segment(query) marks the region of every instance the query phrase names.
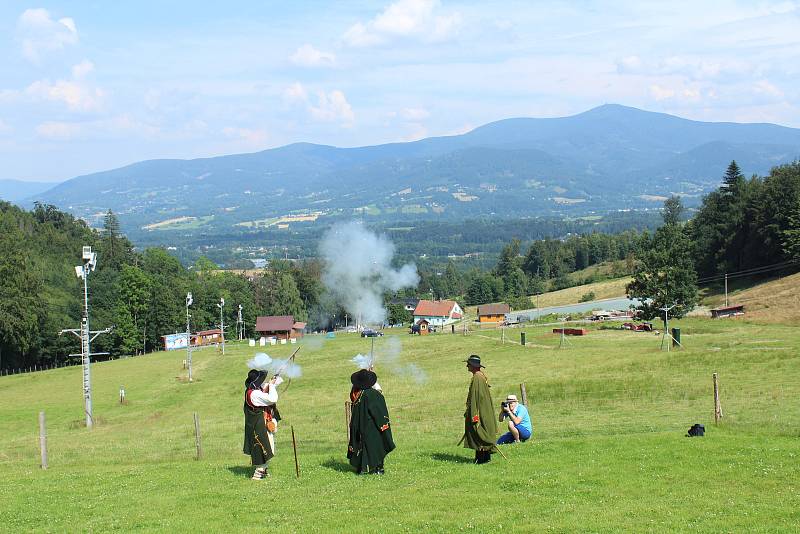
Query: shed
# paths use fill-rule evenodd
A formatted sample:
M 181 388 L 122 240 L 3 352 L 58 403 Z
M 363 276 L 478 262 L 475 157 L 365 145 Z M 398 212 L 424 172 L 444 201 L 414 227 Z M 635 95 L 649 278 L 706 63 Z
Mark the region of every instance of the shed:
M 489 304 L 478 306 L 477 311 L 478 321 L 482 323 L 497 323 L 505 321 L 506 316 L 511 310 L 509 305 L 505 303 L 498 303 L 496 304 Z
M 722 318 L 738 316 L 744 315 L 744 305 L 738 305 L 734 306 L 730 306 L 717 308 L 710 310 L 711 312 L 712 318 Z
M 289 339 L 293 337 L 299 337 L 303 333 L 297 334 L 295 330 L 295 322 L 293 316 L 288 315 L 286 316 L 261 316 L 257 317 L 255 331 L 262 337 L 273 337 L 277 339 Z

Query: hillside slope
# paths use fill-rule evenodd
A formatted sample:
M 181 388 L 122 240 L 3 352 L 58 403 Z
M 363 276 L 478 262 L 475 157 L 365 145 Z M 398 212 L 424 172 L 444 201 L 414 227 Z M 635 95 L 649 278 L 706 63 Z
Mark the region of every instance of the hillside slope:
M 694 319 L 675 323 L 683 330 L 683 351 L 659 351 L 659 339 L 648 334 L 594 329 L 562 351 L 549 328 L 527 329 L 529 346 L 500 341 L 499 332 L 410 336 L 403 330 L 375 340 L 376 366 L 388 402 L 397 450 L 387 458 L 384 478 L 356 477 L 347 465 L 343 404 L 348 395 L 353 355 L 371 350 L 370 342 L 355 335 L 306 339 L 298 358 L 304 375 L 281 388 L 281 422 L 271 480 L 252 482 L 247 458 L 242 453 L 242 383 L 255 348 L 230 344 L 224 357 L 211 348 L 195 352 L 195 383 L 186 383 L 181 350 L 93 365 L 95 429 L 83 429 L 80 367 L 0 378 L 0 519 L 8 531 L 244 531 L 266 521 L 275 532 L 341 532 L 352 527 L 354 516 L 368 506 L 378 519 L 359 528 L 366 532 L 499 532 L 510 524 L 562 531 L 635 531 L 648 524 L 660 531 L 688 524 L 701 531 L 789 530 L 797 524 L 800 489 L 798 426 L 800 422 L 800 337 L 794 327 Z M 473 352 L 483 357 L 496 403 L 526 382 L 535 432 L 532 443 L 508 447 L 487 466 L 472 466 L 471 451 L 456 446 L 463 429 L 463 404 L 469 379 L 462 360 Z M 38 469 L 37 413 L 46 412 L 50 469 Z M 712 425 L 711 372 L 720 373 L 724 425 Z M 479 507 L 453 505 L 455 497 L 476 488 L 490 488 L 494 496 Z M 203 458 L 194 460 L 193 412 L 199 413 Z M 706 438 L 689 440 L 683 437 L 688 426 L 705 422 Z M 302 477 L 295 479 L 291 440 L 294 429 Z M 286 357 L 293 346 L 267 347 L 272 357 Z M 121 384 L 127 392 L 127 405 L 117 401 Z

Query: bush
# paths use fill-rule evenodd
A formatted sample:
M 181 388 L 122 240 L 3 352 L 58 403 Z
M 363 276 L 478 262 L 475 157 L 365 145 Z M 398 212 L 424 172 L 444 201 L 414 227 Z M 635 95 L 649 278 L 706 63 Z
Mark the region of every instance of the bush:
M 595 300 L 595 293 L 593 292 L 589 292 L 589 293 L 582 295 L 580 299 L 580 302 L 587 302 Z

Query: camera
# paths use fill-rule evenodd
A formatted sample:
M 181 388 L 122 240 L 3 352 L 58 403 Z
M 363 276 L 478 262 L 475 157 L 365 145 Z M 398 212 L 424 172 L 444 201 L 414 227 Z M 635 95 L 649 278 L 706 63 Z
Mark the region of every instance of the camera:
M 501 408 L 503 408 L 503 409 L 507 407 L 509 403 L 505 401 L 501 401 Z

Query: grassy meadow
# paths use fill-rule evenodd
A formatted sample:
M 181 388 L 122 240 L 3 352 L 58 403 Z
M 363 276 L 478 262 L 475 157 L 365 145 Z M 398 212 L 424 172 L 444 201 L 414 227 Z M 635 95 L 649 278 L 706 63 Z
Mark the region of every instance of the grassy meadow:
M 243 417 L 241 408 L 246 362 L 258 349 L 229 343 L 225 357 L 212 348 L 194 352 L 196 382 L 189 384 L 182 366 L 185 352 L 162 353 L 92 365 L 96 427 L 90 431 L 82 426 L 81 370 L 77 367 L 0 378 L 0 531 L 240 531 L 272 528 L 274 532 L 531 532 L 796 531 L 800 518 L 800 336 L 795 325 L 688 319 L 678 322 L 685 348 L 661 352 L 659 336 L 597 327 L 562 350 L 548 327 L 526 327 L 528 345 L 519 346 L 519 329 L 508 329 L 502 345 L 499 331 L 411 336 L 401 329 L 376 340 L 377 370 L 390 410 L 397 449 L 387 459 L 385 476 L 356 477 L 347 465 L 344 411 L 355 354 L 369 351 L 370 341 L 351 334 L 329 339 L 308 335 L 298 356 L 304 375 L 281 387 L 282 422 L 270 480 L 250 481 L 249 458 L 241 454 Z M 472 465 L 472 452 L 456 445 L 462 433 L 464 400 L 469 379 L 463 361 L 471 352 L 483 356 L 496 404 L 526 382 L 535 435 L 527 444 L 506 446 L 487 466 Z M 37 413 L 47 412 L 50 469 L 39 468 Z M 724 420 L 718 427 L 713 422 L 712 372 L 719 373 Z M 193 411 L 199 413 L 204 456 L 194 459 Z M 290 425 L 297 435 L 301 477 L 295 479 Z M 706 424 L 705 438 L 683 437 L 691 423 Z M 287 356 L 294 346 L 266 347 L 273 359 Z M 427 375 L 422 382 L 409 371 L 413 363 Z M 117 402 L 120 384 L 126 388 L 128 404 Z M 400 348 L 399 359 L 384 356 Z

